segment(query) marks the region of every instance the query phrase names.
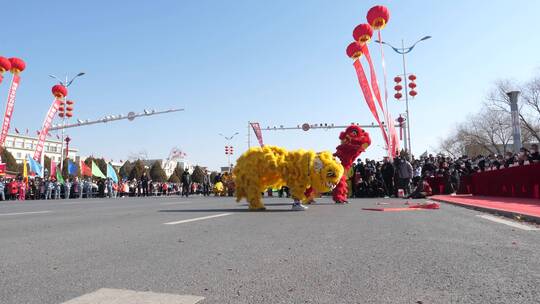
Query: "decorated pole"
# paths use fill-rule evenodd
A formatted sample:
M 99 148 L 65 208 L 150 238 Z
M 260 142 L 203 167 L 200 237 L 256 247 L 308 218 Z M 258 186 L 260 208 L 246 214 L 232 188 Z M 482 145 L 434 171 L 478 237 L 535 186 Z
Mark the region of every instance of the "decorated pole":
M 52 93 L 55 98 L 44 120 L 42 128 L 39 134 L 38 142 L 36 148 L 33 158 L 34 160 L 39 161 L 42 159 L 43 149 L 45 141 L 53 120 L 57 112 L 64 100 L 68 93 L 67 87 L 62 84 L 58 84 L 52 87 Z
M 0 135 L 0 146 L 4 146 L 4 143 L 8 133 L 13 112 L 15 103 L 17 89 L 19 88 L 20 78 L 19 74 L 26 68 L 25 62 L 21 59 L 17 58 L 8 58 L 10 70 L 12 72 L 13 76 L 8 95 L 6 109 Z M 3 66 L 1 69 L 8 67 L 8 65 L 4 58 L 0 60 L 0 61 Z

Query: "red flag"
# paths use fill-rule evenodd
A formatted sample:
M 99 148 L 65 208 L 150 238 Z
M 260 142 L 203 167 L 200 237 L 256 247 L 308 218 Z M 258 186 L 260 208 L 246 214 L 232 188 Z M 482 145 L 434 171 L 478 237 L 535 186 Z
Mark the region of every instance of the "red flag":
M 374 117 L 380 128 L 386 143 L 389 144 L 388 137 L 386 131 L 381 123 L 380 119 L 377 112 L 372 93 L 371 88 L 370 88 L 363 68 L 359 60 L 355 60 L 354 65 L 362 92 L 366 101 L 367 105 Z
M 56 177 L 56 169 L 57 165 L 55 161 L 51 159 L 50 166 L 50 175 L 48 176 L 52 177 Z
M 92 176 L 92 172 L 91 168 L 84 163 L 85 162 L 81 160 L 81 167 L 80 165 L 81 173 L 84 177 L 85 176 L 91 177 Z
M 254 123 L 250 123 L 251 127 L 252 127 L 258 141 L 261 147 L 263 147 L 264 146 L 263 141 L 261 129 L 259 123 L 255 122 Z

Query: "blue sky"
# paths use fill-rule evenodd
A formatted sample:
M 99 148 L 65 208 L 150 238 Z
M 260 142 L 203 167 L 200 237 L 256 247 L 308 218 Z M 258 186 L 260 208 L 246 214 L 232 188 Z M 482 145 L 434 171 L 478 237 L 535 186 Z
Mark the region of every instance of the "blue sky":
M 352 64 L 344 52 L 355 26 L 364 22 L 367 9 L 376 4 L 388 5 L 392 18 L 383 33 L 383 39 L 398 45 L 402 38 L 409 43 L 427 34 L 434 37 L 416 48 L 408 58 L 408 69 L 417 75 L 419 97 L 410 103 L 413 151 L 418 154 L 437 146 L 438 138 L 445 135 L 468 114 L 478 110 L 493 81 L 502 78 L 525 80 L 538 72 L 540 39 L 535 33 L 540 1 L 287 1 L 164 1 L 28 1 L 13 1 L 3 15 L 3 40 L 0 46 L 0 55 L 22 57 L 27 63 L 27 70 L 23 72 L 12 125 L 20 130 L 39 128 L 52 99 L 50 88 L 54 83 L 47 75 L 86 72 L 70 89 L 70 97 L 76 101 L 75 118 L 88 119 L 147 108 L 164 109 L 183 106 L 186 112 L 69 130 L 73 145 L 84 155 L 103 156 L 114 159 L 125 159 L 129 154 L 144 150 L 153 158 L 165 157 L 173 146 L 181 147 L 189 156 L 189 161 L 215 168 L 226 164 L 224 140 L 216 134 L 241 132 L 232 142 L 237 154 L 247 148 L 247 121 L 258 121 L 264 126 L 310 123 L 369 123 L 373 120 L 361 95 Z M 265 142 L 286 147 L 333 151 L 338 142 L 339 130 L 315 131 L 264 132 Z M 401 69 L 401 58 L 386 48 L 389 82 Z M 380 157 L 384 154 L 380 133 L 372 129 L 373 145 L 362 157 Z M 404 111 L 404 103 L 389 99 L 390 108 L 394 116 Z M 377 45 L 372 44 L 371 49 L 382 82 Z M 0 98 L 6 99 L 8 78 L 0 87 Z

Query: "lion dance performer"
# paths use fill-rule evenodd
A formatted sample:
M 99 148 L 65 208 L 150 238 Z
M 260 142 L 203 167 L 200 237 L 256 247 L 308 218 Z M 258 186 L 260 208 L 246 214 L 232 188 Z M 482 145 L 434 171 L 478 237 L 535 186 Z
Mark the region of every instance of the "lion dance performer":
M 344 132 L 341 132 L 339 137 L 341 144 L 337 146 L 334 155 L 339 158 L 344 168 L 345 172 L 349 172 L 355 160 L 371 143 L 371 141 L 368 133 L 358 126 L 354 125 L 350 125 Z M 348 202 L 348 193 L 349 191 L 347 181 L 347 174 L 344 174 L 338 184 L 333 191 L 333 198 L 335 202 L 343 204 Z
M 250 210 L 266 210 L 260 194 L 270 187 L 277 188 L 288 186 L 294 201 L 291 209 L 299 212 L 308 208 L 300 203 L 306 199 L 305 192 L 310 187 L 321 193 L 331 191 L 339 181 L 344 172 L 343 167 L 338 160 L 334 158 L 330 152 L 322 152 L 318 153 L 302 150 L 288 151 L 282 148 L 274 146 L 252 147 L 238 159 L 233 172 L 235 179 L 237 203 L 244 198 L 248 201 Z

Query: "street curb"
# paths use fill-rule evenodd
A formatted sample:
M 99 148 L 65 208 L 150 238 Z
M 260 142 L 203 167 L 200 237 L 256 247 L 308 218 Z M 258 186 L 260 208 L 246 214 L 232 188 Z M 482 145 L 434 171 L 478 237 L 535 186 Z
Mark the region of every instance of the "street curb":
M 450 204 L 462 207 L 469 209 L 480 211 L 496 215 L 502 216 L 516 220 L 517 219 L 528 222 L 531 222 L 540 225 L 540 217 L 514 212 L 503 210 L 471 205 L 439 199 L 431 198 L 427 198 L 430 200 Z

